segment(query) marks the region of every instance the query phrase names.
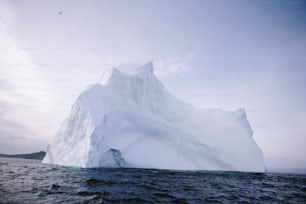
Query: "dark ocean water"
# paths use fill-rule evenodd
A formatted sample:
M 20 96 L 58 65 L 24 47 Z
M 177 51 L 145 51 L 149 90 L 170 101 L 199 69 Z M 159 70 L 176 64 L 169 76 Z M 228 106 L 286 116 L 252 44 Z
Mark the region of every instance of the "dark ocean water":
M 103 168 L 89 169 L 62 167 L 51 165 L 43 165 L 40 161 L 19 159 L 10 159 L 0 158 L 0 203 L 306 203 L 306 174 L 298 174 L 268 173 L 260 174 L 252 173 L 192 171 L 173 171 L 149 169 Z

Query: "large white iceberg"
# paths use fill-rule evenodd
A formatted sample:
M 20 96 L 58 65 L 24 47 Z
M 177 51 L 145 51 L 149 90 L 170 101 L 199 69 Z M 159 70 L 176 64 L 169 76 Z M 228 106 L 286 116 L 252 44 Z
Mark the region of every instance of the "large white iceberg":
M 167 92 L 162 84 L 153 74 L 153 63 L 149 63 L 132 71 L 121 70 L 114 68 L 105 73 L 100 83 L 92 85 L 82 92 L 74 104 L 68 118 L 63 123 L 55 136 L 53 141 L 48 147 L 43 163 L 48 163 L 68 166 L 85 167 L 128 167 L 151 168 L 187 170 L 219 170 L 265 172 L 265 167 L 262 153 L 252 137 L 252 131 L 243 108 L 236 111 L 210 110 L 197 109 L 192 105 L 182 102 Z

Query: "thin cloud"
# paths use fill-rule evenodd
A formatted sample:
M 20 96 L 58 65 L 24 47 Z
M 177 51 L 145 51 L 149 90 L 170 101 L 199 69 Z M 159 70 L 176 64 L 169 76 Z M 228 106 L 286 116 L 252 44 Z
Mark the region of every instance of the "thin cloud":
M 4 49 L 0 49 L 0 71 L 1 79 L 0 83 L 2 91 L 0 94 L 2 100 L 6 99 L 9 102 L 13 102 L 19 100 L 14 96 L 22 96 L 28 100 L 37 103 L 38 107 L 42 107 L 46 108 L 47 106 L 45 94 L 48 89 L 46 83 L 42 79 L 39 68 L 34 64 L 31 60 L 30 54 L 26 51 L 20 48 L 18 44 L 10 35 L 5 24 L 0 21 L 0 31 L 1 47 Z
M 16 121 L 6 119 L 2 114 L 0 116 L 0 153 L 14 154 L 15 153 L 24 153 L 42 150 L 44 150 L 46 142 L 40 139 L 32 138 L 32 137 L 35 133 L 22 124 Z M 8 111 L 9 113 L 9 107 L 4 104 L 0 102 L 1 107 L 6 107 L 1 109 L 1 113 L 7 113 Z
M 193 60 L 195 55 L 193 54 L 191 54 L 186 57 L 182 59 L 182 58 L 175 57 L 171 57 L 167 58 L 154 60 L 155 72 L 159 77 L 164 78 L 162 77 L 167 77 L 174 74 L 185 71 L 189 69 L 189 65 L 188 64 Z
M 15 121 L 9 120 L 2 117 L 0 117 L 0 125 L 1 123 L 0 130 L 0 138 L 3 139 L 24 139 L 30 137 L 34 133 L 25 126 Z

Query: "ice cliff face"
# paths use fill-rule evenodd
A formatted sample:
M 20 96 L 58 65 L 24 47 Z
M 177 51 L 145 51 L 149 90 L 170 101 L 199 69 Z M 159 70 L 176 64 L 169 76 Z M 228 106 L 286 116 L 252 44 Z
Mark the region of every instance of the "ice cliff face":
M 47 155 L 42 162 L 62 165 L 82 167 L 120 167 L 124 166 L 131 167 L 191 170 L 227 170 L 261 172 L 265 171 L 264 163 L 261 151 L 252 138 L 252 131 L 247 119 L 245 111 L 241 109 L 231 112 L 219 110 L 200 110 L 180 101 L 167 92 L 163 86 L 153 73 L 153 64 L 149 63 L 135 70 L 131 73 L 126 73 L 115 68 L 105 73 L 100 83 L 92 85 L 82 92 L 74 104 L 68 118 L 64 121 L 47 150 Z

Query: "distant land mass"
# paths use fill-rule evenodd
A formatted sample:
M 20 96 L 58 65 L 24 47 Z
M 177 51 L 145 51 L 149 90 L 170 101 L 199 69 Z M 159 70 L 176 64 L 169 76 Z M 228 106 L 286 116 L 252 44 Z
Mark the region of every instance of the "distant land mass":
M 43 160 L 44 156 L 45 158 L 46 152 L 42 151 L 39 152 L 37 152 L 26 154 L 16 154 L 12 155 L 4 154 L 0 154 L 0 157 L 11 158 L 17 158 L 28 159 Z

